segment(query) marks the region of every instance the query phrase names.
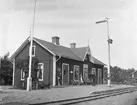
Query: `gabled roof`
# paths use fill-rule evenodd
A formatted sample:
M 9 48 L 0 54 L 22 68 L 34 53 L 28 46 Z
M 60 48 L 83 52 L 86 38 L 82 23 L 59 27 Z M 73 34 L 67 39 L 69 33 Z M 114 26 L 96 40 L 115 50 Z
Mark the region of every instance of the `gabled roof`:
M 11 63 L 13 59 L 25 46 L 29 43 L 29 36 L 21 45 L 11 56 L 10 59 Z
M 86 51 L 87 51 L 88 47 L 81 47 L 77 48 L 68 48 L 73 52 L 78 56 L 79 56 L 80 59 L 84 59 Z
M 93 56 L 94 64 L 103 65 L 107 65 L 105 64 L 99 60 L 94 57 Z
M 89 46 L 85 47 L 72 48 L 64 47 L 66 46 L 57 45 L 53 44 L 53 43 L 42 40 L 37 38 L 33 38 L 34 42 L 35 42 L 41 46 L 45 49 L 49 51 L 51 54 L 67 58 L 76 60 L 81 61 L 83 61 L 85 59 L 85 55 L 87 54 L 90 49 Z M 27 38 L 25 42 L 21 45 L 11 57 L 11 59 L 15 57 L 25 46 L 28 42 L 29 44 L 29 38 Z M 95 64 L 101 65 L 105 65 L 105 64 L 94 57 L 92 55 L 92 59 L 91 62 Z
M 57 55 L 60 56 L 73 59 L 76 60 L 80 60 L 81 61 L 80 57 L 74 54 L 73 51 L 69 50 L 71 49 L 60 45 L 56 45 L 50 42 L 45 41 L 37 38 L 34 38 L 34 42 L 36 40 L 37 41 L 51 51 Z

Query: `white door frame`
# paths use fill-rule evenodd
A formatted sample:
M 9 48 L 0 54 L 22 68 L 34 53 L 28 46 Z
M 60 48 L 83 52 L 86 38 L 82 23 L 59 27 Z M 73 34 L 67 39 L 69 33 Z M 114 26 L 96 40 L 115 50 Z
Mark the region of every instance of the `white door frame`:
M 68 85 L 69 83 L 69 64 L 65 63 L 62 63 L 62 85 L 63 85 L 64 73 L 64 71 L 63 66 L 66 65 L 68 66 Z
M 80 77 L 79 73 L 80 75 L 80 66 L 78 65 L 74 65 L 73 71 L 73 80 L 78 81 L 80 80 L 79 75 Z M 75 79 L 74 75 L 75 71 L 75 67 L 78 67 L 79 68 L 78 75 L 78 80 L 75 80 L 74 77 Z

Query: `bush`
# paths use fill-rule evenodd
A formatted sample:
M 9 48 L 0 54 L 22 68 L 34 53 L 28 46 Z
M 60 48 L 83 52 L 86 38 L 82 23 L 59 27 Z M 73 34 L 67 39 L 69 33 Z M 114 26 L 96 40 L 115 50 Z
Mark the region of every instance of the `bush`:
M 38 89 L 50 89 L 50 84 L 45 84 L 44 82 L 40 82 L 38 85 Z
M 70 84 L 73 85 L 79 85 L 80 84 L 79 81 L 71 80 Z

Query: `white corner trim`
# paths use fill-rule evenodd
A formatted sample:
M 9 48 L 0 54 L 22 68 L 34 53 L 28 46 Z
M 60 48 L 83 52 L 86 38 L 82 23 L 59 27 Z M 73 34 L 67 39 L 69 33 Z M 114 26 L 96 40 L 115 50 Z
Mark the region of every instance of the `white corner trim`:
M 34 39 L 33 39 L 35 42 L 45 49 L 51 53 L 51 54 L 56 55 L 56 54 L 51 51 L 46 47 L 44 46 L 36 40 Z
M 56 84 L 56 58 L 57 57 L 53 56 L 53 86 L 57 85 Z
M 15 57 L 13 60 L 13 75 L 12 82 L 12 86 L 14 86 L 15 82 Z

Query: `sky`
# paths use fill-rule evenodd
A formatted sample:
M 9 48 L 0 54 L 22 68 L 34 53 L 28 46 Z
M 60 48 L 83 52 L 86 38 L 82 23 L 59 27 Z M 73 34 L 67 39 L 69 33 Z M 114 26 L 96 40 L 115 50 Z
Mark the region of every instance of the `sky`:
M 60 44 L 65 46 L 70 47 L 70 43 L 75 42 L 77 47 L 90 46 L 92 55 L 103 62 L 108 64 L 108 56 L 107 33 L 107 28 L 106 23 L 99 24 L 95 24 L 96 21 L 104 20 L 107 16 L 109 19 L 109 34 L 111 39 L 113 39 L 113 43 L 111 46 L 111 66 L 118 66 L 122 68 L 133 68 L 137 69 L 137 30 L 137 0 L 37 0 L 36 16 L 35 21 L 34 37 L 35 37 L 51 42 L 51 37 L 56 36 L 60 36 Z M 9 52 L 11 56 L 16 50 L 25 40 L 30 34 L 30 27 L 32 26 L 33 16 L 34 0 L 0 0 L 0 57 Z

